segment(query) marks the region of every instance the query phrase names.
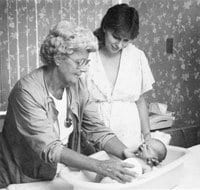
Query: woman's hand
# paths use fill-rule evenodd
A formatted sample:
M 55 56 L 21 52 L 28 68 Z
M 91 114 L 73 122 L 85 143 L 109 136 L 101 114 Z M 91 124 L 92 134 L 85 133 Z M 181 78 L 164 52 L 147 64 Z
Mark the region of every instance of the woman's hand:
M 130 182 L 131 182 L 132 178 L 136 176 L 136 174 L 135 172 L 131 172 L 128 168 L 132 168 L 135 166 L 129 163 L 113 160 L 105 160 L 103 161 L 99 161 L 97 172 L 99 175 L 103 176 L 107 176 L 121 183 Z
M 129 158 L 136 157 L 134 151 L 135 153 L 135 149 L 127 148 L 126 148 L 123 153 L 125 158 Z
M 147 141 L 151 139 L 151 133 L 149 132 L 145 134 L 143 134 L 144 140 L 145 141 Z

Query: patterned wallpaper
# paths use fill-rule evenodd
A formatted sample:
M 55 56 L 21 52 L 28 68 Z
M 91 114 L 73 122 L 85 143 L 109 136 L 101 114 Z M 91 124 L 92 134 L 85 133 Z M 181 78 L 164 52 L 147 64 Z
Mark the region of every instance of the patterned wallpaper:
M 87 26 L 93 30 L 98 27 L 101 19 L 108 8 L 113 4 L 119 2 L 126 2 L 138 9 L 140 16 L 140 34 L 134 43 L 145 52 L 147 56 L 156 81 L 153 92 L 146 94 L 150 103 L 156 101 L 168 104 L 169 110 L 175 112 L 176 118 L 184 120 L 188 123 L 200 123 L 200 0 L 105 0 L 0 0 L 0 110 L 6 110 L 8 94 L 15 83 L 19 78 L 40 65 L 38 53 L 40 45 L 47 33 L 50 27 L 60 20 L 65 19 L 73 20 L 81 25 Z M 173 39 L 173 54 L 166 53 L 166 42 L 167 38 Z
M 148 98 L 149 102 L 153 102 L 157 101 L 168 105 L 168 109 L 175 112 L 176 119 L 181 119 L 188 123 L 196 123 L 200 124 L 200 0 L 130 0 L 128 4 L 134 7 L 139 11 L 140 19 L 140 33 L 138 37 L 135 41 L 135 44 L 145 52 L 148 58 L 150 66 L 154 75 L 156 81 L 153 92 L 148 94 Z M 173 53 L 167 53 L 166 48 L 166 41 L 169 37 L 173 39 Z
M 68 19 L 66 20 L 72 20 L 80 25 L 91 28 L 93 30 L 99 26 L 101 19 L 109 7 L 118 2 L 117 0 L 0 0 L 0 110 L 6 110 L 8 94 L 18 79 L 37 67 L 41 65 L 39 61 L 39 53 L 40 45 L 51 27 L 60 20 Z

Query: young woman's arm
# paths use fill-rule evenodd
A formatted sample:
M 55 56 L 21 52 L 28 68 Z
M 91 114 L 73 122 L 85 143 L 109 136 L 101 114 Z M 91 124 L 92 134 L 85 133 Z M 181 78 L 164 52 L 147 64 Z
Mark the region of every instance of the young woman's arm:
M 146 103 L 145 99 L 143 95 L 141 95 L 139 99 L 136 102 L 136 103 L 139 113 L 141 124 L 141 128 L 144 139 L 145 140 L 147 140 L 151 138 L 150 130 L 149 115 L 148 109 Z

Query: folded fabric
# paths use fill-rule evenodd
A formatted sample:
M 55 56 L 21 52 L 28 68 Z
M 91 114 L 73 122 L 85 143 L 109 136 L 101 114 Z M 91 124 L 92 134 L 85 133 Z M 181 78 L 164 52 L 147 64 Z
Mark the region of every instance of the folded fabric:
M 158 139 L 164 143 L 164 144 L 168 145 L 169 144 L 171 139 L 171 135 L 170 134 L 158 131 L 154 131 L 156 132 L 151 132 L 152 139 L 153 138 L 154 138 Z
M 157 114 L 165 114 L 167 111 L 167 106 L 168 108 L 167 104 L 165 104 L 156 102 L 154 103 L 150 103 L 149 106 L 149 112 Z

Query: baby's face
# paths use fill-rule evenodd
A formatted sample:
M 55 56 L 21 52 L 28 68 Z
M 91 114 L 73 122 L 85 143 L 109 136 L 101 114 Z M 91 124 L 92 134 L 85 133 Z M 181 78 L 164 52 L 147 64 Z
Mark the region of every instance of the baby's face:
M 145 142 L 138 147 L 137 151 L 135 151 L 135 155 L 139 158 L 140 158 L 145 161 L 148 163 L 146 164 L 153 165 L 158 165 L 159 163 L 159 156 L 157 150 L 161 147 L 159 147 L 160 145 L 156 142 L 151 140 L 146 142 Z

